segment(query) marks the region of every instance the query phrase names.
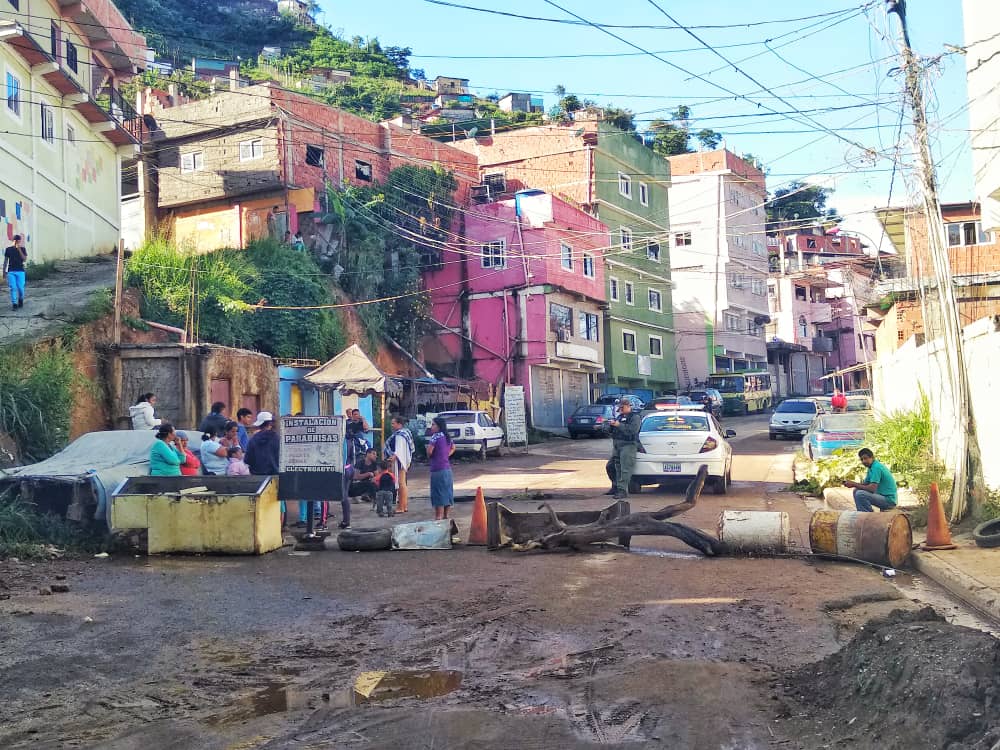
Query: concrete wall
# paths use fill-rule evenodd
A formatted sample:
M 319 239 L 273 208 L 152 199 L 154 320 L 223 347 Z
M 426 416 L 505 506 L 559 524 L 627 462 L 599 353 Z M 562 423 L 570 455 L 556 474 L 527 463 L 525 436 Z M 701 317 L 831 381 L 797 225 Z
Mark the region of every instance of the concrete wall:
M 961 457 L 957 453 L 955 406 L 948 387 L 947 357 L 938 339 L 918 347 L 912 337 L 895 352 L 881 353 L 873 369 L 875 401 L 879 409 L 888 412 L 911 409 L 919 401 L 921 392 L 928 396 L 935 426 L 935 441 L 940 456 L 951 469 Z M 982 456 L 985 481 L 992 488 L 1000 488 L 1000 463 L 992 459 L 1000 453 L 1000 432 L 991 428 L 991 418 L 1000 405 L 997 395 L 1000 391 L 1000 328 L 996 317 L 981 319 L 964 329 L 966 362 L 971 386 L 973 411 L 978 427 L 977 435 Z

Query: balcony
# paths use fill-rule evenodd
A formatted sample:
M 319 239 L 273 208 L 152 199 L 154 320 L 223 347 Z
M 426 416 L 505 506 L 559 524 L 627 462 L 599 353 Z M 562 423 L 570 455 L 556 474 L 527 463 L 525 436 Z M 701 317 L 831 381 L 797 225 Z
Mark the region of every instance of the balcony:
M 817 336 L 812 338 L 812 350 L 817 353 L 831 353 L 833 350 L 833 339 L 826 336 Z

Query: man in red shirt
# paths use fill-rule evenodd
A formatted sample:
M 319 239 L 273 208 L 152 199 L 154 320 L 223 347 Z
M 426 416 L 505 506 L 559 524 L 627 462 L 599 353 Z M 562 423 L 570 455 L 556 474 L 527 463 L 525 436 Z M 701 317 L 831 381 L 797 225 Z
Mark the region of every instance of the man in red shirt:
M 847 401 L 846 397 L 839 389 L 835 389 L 834 393 L 831 399 L 831 405 L 835 413 L 841 413 L 846 411 L 847 407 Z

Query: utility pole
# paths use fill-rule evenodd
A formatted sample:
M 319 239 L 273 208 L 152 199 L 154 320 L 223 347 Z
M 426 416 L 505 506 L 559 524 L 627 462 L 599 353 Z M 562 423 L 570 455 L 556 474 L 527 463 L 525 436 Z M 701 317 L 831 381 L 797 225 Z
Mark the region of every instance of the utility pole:
M 951 278 L 950 262 L 947 252 L 946 234 L 939 201 L 935 168 L 931 153 L 919 63 L 910 44 L 905 0 L 887 0 L 887 13 L 897 15 L 900 22 L 900 52 L 905 73 L 905 92 L 911 106 L 922 203 L 927 223 L 927 242 L 936 284 L 942 332 L 943 357 L 948 366 L 946 374 L 955 410 L 955 426 L 953 436 L 954 478 L 950 516 L 953 523 L 961 520 L 974 504 L 983 500 L 983 483 L 981 459 L 971 401 L 960 316 Z

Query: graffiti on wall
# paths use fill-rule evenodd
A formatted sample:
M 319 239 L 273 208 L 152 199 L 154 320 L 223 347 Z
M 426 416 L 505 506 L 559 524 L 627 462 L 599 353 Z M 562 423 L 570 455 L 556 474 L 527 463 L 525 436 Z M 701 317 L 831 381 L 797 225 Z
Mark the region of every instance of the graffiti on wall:
M 74 174 L 74 185 L 78 190 L 87 185 L 96 184 L 104 169 L 104 159 L 103 155 L 99 153 L 95 155 L 94 150 L 89 148 L 85 150 L 83 158 L 78 161 L 77 168 Z
M 31 240 L 30 228 L 31 224 L 31 203 L 25 200 L 19 200 L 0 197 L 0 239 L 7 241 L 12 241 L 14 236 L 18 234 L 22 236 L 26 247 L 30 246 Z

